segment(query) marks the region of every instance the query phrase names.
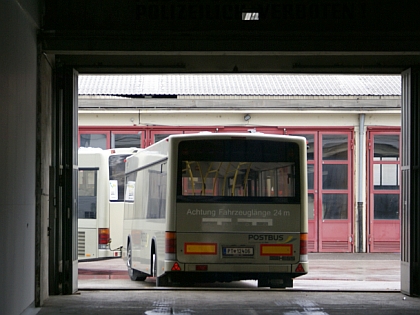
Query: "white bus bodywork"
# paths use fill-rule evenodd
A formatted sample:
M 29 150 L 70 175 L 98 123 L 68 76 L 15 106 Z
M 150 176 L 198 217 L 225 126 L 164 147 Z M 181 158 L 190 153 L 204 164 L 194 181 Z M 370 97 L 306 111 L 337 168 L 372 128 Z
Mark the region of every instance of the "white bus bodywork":
M 173 135 L 126 159 L 126 176 L 124 237 L 126 241 L 128 270 L 132 280 L 143 280 L 149 276 L 157 276 L 157 286 L 181 282 L 205 282 L 256 279 L 259 286 L 282 287 L 293 287 L 293 278 L 308 273 L 308 267 L 306 243 L 307 239 L 307 186 L 306 163 L 306 140 L 301 137 L 254 134 L 204 134 Z M 270 145 L 281 148 L 281 143 L 300 148 L 290 153 L 300 155 L 285 162 L 273 160 L 264 164 L 255 159 L 259 152 L 248 152 L 245 161 L 242 156 L 240 161 L 224 159 L 223 155 L 213 150 L 218 162 L 179 161 L 178 147 L 183 143 L 208 140 L 227 144 L 227 151 L 234 156 L 236 151 L 228 148 L 230 144 L 239 145 L 238 151 L 251 142 L 256 148 L 265 143 L 265 154 L 270 155 Z M 245 196 L 250 187 L 235 188 L 241 180 L 251 181 L 250 166 L 255 174 L 261 166 L 276 165 L 275 174 L 283 168 L 298 170 L 296 179 L 291 172 L 283 182 L 299 184 L 286 184 L 291 192 L 285 192 L 275 185 L 268 174 L 263 180 L 260 173 L 254 180 L 254 191 L 263 197 Z M 231 186 L 229 195 L 221 195 L 215 191 L 217 186 L 226 190 Z M 219 184 L 210 187 L 216 180 L 215 171 L 220 175 Z M 206 159 L 206 148 L 201 148 L 201 157 Z M 212 169 L 211 163 L 219 165 L 219 169 Z M 270 200 L 278 200 L 283 202 L 275 203 Z M 180 192 L 181 182 L 185 184 Z M 228 175 L 230 166 L 232 175 Z M 289 198 L 295 202 L 288 203 Z M 264 188 L 265 192 L 258 191 Z

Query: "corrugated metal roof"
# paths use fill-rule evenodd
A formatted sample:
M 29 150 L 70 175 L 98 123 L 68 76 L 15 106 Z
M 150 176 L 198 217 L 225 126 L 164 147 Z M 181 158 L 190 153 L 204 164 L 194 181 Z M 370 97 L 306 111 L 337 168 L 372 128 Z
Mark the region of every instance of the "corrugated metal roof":
M 273 74 L 153 74 L 139 75 L 79 75 L 79 95 L 95 95 L 132 96 L 216 96 L 399 96 L 401 92 L 401 77 L 397 75 L 333 75 Z

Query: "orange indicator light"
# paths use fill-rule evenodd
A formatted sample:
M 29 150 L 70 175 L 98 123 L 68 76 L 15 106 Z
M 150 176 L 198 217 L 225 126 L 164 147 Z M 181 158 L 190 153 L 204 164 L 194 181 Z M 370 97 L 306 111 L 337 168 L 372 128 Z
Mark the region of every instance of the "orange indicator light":
M 308 235 L 307 233 L 304 233 L 300 234 L 300 254 L 302 255 L 306 255 L 308 252 Z
M 217 244 L 215 243 L 185 243 L 184 246 L 184 253 L 187 254 L 191 254 L 210 255 L 216 255 L 217 253 Z
M 176 253 L 176 233 L 174 232 L 167 232 L 169 231 L 165 232 L 165 253 L 169 253 L 172 254 Z
M 98 228 L 98 244 L 103 245 L 105 245 L 109 243 L 110 241 L 110 232 L 109 228 Z
M 293 245 L 291 244 L 261 244 L 260 249 L 260 255 L 263 256 L 291 256 L 293 253 Z

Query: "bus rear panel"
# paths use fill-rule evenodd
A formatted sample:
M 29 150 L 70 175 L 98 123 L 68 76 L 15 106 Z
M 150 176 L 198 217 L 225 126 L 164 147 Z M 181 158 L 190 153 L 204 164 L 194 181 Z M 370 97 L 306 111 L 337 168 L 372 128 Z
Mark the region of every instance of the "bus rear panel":
M 307 235 L 302 224 L 300 178 L 301 172 L 299 144 L 294 142 L 243 139 L 239 137 L 230 139 L 194 140 L 180 142 L 178 149 L 177 196 L 176 211 L 176 262 L 192 281 L 202 278 L 203 281 L 227 281 L 249 279 L 259 279 L 259 285 L 280 286 L 290 286 L 292 278 L 306 273 L 306 247 L 301 245 Z M 181 280 L 187 276 L 174 273 L 169 276 L 176 280 Z

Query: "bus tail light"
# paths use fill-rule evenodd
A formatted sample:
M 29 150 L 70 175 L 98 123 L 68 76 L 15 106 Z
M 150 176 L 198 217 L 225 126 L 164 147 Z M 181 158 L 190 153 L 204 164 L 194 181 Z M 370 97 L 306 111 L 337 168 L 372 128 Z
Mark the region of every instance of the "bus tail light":
M 300 235 L 300 255 L 307 255 L 308 253 L 308 235 L 307 233 L 303 233 L 301 234 Z
M 174 232 L 165 232 L 165 253 L 170 254 L 175 254 L 176 252 L 176 233 Z
M 98 248 L 101 249 L 106 249 L 108 244 L 110 243 L 110 233 L 109 228 L 99 228 L 98 231 Z

